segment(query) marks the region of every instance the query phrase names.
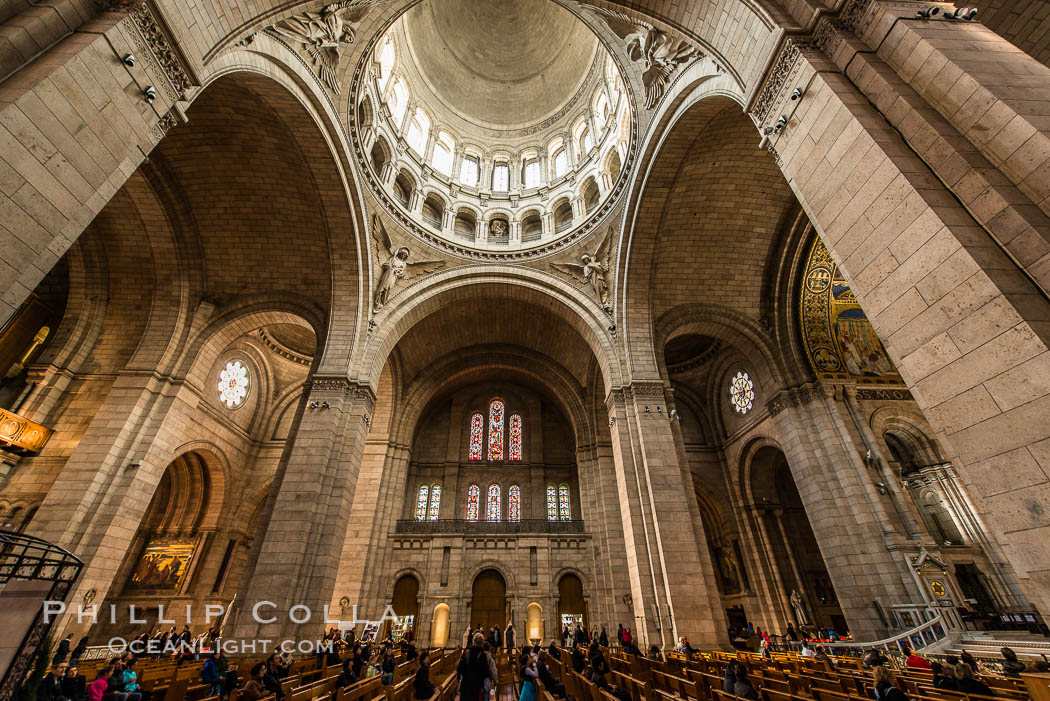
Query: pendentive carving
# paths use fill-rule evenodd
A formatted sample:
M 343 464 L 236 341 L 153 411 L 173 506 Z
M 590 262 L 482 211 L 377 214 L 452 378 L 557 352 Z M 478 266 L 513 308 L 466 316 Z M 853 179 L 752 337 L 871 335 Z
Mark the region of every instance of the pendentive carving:
M 608 282 L 607 277 L 610 271 L 610 244 L 613 237 L 611 228 L 594 252 L 581 254 L 580 263 L 550 263 L 555 270 L 573 277 L 578 282 L 582 284 L 590 283 L 599 303 L 606 312 L 611 314 L 612 310 L 608 297 Z
M 290 42 L 297 48 L 305 52 L 321 81 L 336 94 L 340 92 L 338 84 L 338 68 L 344 47 L 356 41 L 355 28 L 369 7 L 376 4 L 379 0 L 346 0 L 324 6 L 320 11 L 309 11 L 287 18 L 268 27 L 266 31 Z
M 375 292 L 374 311 L 378 312 L 388 301 L 399 281 L 403 279 L 411 280 L 444 267 L 446 263 L 442 260 L 429 260 L 410 262 L 411 250 L 406 246 L 395 247 L 379 216 L 374 213 L 373 218 L 372 234 L 382 271 Z
M 679 68 L 705 56 L 701 50 L 685 40 L 672 38 L 666 33 L 647 22 L 613 10 L 593 8 L 610 29 L 626 42 L 628 56 L 636 63 L 644 64 L 642 80 L 645 91 L 645 109 L 653 109 L 667 90 L 671 77 Z

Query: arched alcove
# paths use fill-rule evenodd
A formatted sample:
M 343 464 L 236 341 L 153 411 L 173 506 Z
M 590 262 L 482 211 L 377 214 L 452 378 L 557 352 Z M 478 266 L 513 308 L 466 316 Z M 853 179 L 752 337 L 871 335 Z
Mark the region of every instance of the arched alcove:
M 479 573 L 474 579 L 471 592 L 471 605 L 470 618 L 472 627 L 476 630 L 479 625 L 487 632 L 494 626 L 498 626 L 502 630 L 507 624 L 507 594 L 506 583 L 502 575 L 495 569 L 486 569 Z

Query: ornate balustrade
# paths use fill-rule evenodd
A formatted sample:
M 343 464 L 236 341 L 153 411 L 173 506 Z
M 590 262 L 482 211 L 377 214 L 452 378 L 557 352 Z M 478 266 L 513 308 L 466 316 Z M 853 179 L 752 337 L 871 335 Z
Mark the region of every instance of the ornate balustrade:
M 551 521 L 538 519 L 529 519 L 516 522 L 500 521 L 496 522 L 482 521 L 470 521 L 462 519 L 445 519 L 432 521 L 398 520 L 395 529 L 395 534 L 456 535 L 521 534 L 584 534 L 584 522 L 580 520 Z
M 0 448 L 23 454 L 34 454 L 40 452 L 52 434 L 51 429 L 35 423 L 8 410 L 0 409 Z

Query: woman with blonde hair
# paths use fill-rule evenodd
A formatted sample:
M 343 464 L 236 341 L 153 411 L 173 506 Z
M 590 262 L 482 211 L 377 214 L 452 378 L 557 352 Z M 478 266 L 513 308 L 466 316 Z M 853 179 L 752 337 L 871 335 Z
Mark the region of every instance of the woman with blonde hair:
M 908 696 L 896 686 L 896 680 L 895 676 L 891 670 L 884 666 L 879 666 L 874 669 L 874 680 L 875 684 L 874 693 L 874 698 L 878 701 L 908 701 Z

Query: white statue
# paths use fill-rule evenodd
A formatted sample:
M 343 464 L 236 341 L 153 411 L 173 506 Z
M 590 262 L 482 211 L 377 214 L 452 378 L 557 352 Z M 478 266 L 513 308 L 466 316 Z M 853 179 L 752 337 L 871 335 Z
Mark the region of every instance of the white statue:
M 412 250 L 405 246 L 395 248 L 379 216 L 373 215 L 372 234 L 382 269 L 375 293 L 374 311 L 379 311 L 387 302 L 398 282 L 412 269 L 417 269 L 412 273 L 412 278 L 432 272 L 445 266 L 445 260 L 431 260 L 408 262 Z
M 301 46 L 311 59 L 322 81 L 335 92 L 339 93 L 337 71 L 344 45 L 353 43 L 357 37 L 353 26 L 363 17 L 364 11 L 350 13 L 351 9 L 362 9 L 374 4 L 377 0 L 345 0 L 322 7 L 319 12 L 307 11 L 280 21 L 269 28 L 272 32 Z
M 599 9 L 598 11 L 610 29 L 626 42 L 628 54 L 632 61 L 644 61 L 645 69 L 642 75 L 642 80 L 646 95 L 645 108 L 653 109 L 666 90 L 671 76 L 679 66 L 703 57 L 703 53 L 697 48 L 684 40 L 673 40 L 666 33 L 647 22 L 635 19 L 626 14 L 612 10 Z
M 800 626 L 805 626 L 809 624 L 808 617 L 806 613 L 804 601 L 798 589 L 797 588 L 792 590 L 790 597 L 790 602 L 795 614 L 797 622 Z
M 583 283 L 590 283 L 601 305 L 607 312 L 611 310 L 608 299 L 608 289 L 607 276 L 610 270 L 610 245 L 612 238 L 611 229 L 593 254 L 582 254 L 580 264 L 572 263 L 551 263 L 552 267 L 559 271 L 570 275 Z

